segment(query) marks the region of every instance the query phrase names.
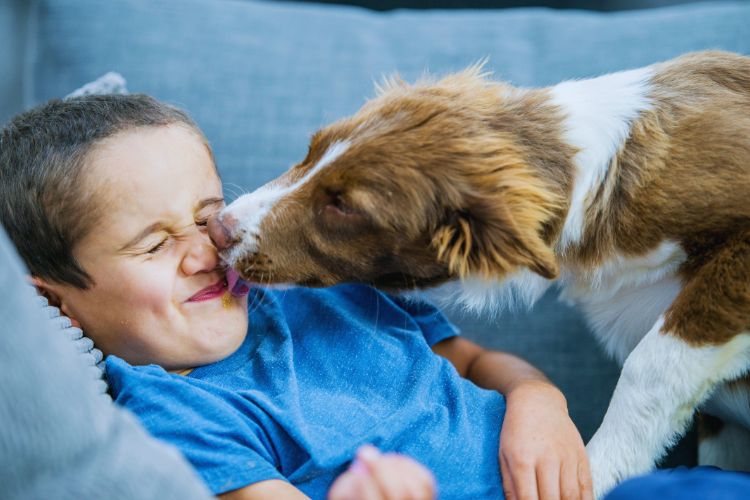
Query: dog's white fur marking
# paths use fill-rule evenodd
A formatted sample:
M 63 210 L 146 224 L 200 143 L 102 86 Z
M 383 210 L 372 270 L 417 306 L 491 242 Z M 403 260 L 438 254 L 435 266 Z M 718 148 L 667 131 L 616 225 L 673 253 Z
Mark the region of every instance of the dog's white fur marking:
M 490 280 L 479 277 L 470 277 L 460 281 L 453 281 L 427 292 L 427 296 L 444 307 L 450 307 L 458 305 L 467 311 L 496 315 L 506 310 L 528 309 L 541 298 L 554 282 L 546 279 L 528 270 L 524 269 L 500 283 L 495 280 Z
M 687 257 L 680 245 L 670 241 L 665 241 L 644 256 L 632 257 L 616 255 L 591 272 L 577 274 L 567 271 L 561 280 L 561 299 L 581 307 L 591 328 L 608 353 L 622 365 L 629 353 L 670 305 L 681 290 L 682 284 L 675 272 Z
M 284 186 L 275 181 L 269 183 L 248 194 L 241 196 L 228 207 L 223 210 L 221 216 L 228 213 L 239 222 L 238 230 L 242 236 L 242 241 L 238 244 L 233 246 L 225 257 L 228 263 L 233 264 L 240 255 L 257 252 L 258 246 L 258 238 L 261 223 L 279 201 L 287 195 L 297 190 L 325 168 L 346 152 L 350 144 L 346 140 L 331 144 L 319 161 L 299 179 L 290 185 Z
M 574 157 L 576 172 L 570 208 L 564 224 L 559 250 L 565 250 L 569 245 L 579 243 L 583 235 L 589 196 L 594 194 L 604 179 L 612 159 L 629 135 L 632 123 L 641 112 L 652 107 L 649 97 L 650 81 L 654 71 L 649 67 L 614 73 L 591 79 L 563 82 L 551 88 L 553 103 L 559 106 L 566 115 L 564 140 L 580 150 Z
M 719 383 L 737 378 L 746 372 L 750 366 L 750 334 L 742 333 L 723 345 L 700 347 L 692 347 L 682 340 L 662 331 L 664 321 L 662 316 L 627 357 L 612 399 L 602 424 L 586 447 L 591 465 L 596 497 L 601 497 L 622 479 L 647 472 L 675 439 L 683 433 L 692 418 L 694 408 L 704 401 Z
M 299 181 L 295 182 L 293 186 L 290 187 L 290 190 L 294 190 L 306 182 L 322 169 L 330 164 L 342 155 L 349 147 L 350 143 L 346 141 L 332 143 L 315 166 L 306 173 Z
M 687 255 L 679 243 L 665 239 L 656 248 L 643 255 L 633 257 L 620 254 L 616 254 L 591 271 L 583 271 L 572 269 L 566 270 L 563 278 L 564 290 L 561 299 L 568 301 L 575 302 L 579 299 L 595 295 L 598 300 L 608 300 L 623 288 L 645 286 L 658 281 L 665 277 L 674 274 L 682 263 L 687 259 Z
M 506 310 L 529 309 L 556 283 L 561 290 L 560 299 L 572 305 L 581 305 L 593 324 L 607 325 L 601 329 L 611 333 L 614 322 L 630 312 L 652 310 L 647 324 L 636 332 L 638 341 L 648 330 L 656 319 L 669 305 L 679 291 L 680 283 L 673 275 L 687 257 L 679 243 L 666 240 L 646 255 L 634 257 L 616 255 L 592 271 L 586 273 L 569 268 L 563 268 L 557 282 L 546 279 L 528 270 L 524 269 L 500 282 L 474 277 L 448 283 L 429 292 L 429 297 L 447 307 L 459 305 L 468 311 L 497 314 Z M 635 344 L 624 352 L 619 349 L 615 357 L 624 359 Z M 633 316 L 643 319 L 645 315 L 639 312 Z
M 598 300 L 595 294 L 580 304 L 589 325 L 607 353 L 615 359 L 622 366 L 630 353 L 657 320 L 671 304 L 682 289 L 682 282 L 675 276 L 670 276 L 644 287 L 630 287 L 622 288 L 615 294 L 606 299 Z

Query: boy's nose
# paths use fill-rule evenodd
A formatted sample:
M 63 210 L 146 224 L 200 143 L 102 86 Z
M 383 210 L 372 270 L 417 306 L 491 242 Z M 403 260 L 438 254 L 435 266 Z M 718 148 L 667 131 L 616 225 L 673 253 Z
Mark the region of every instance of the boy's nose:
M 230 248 L 235 241 L 232 235 L 238 221 L 228 214 L 220 215 L 210 218 L 207 224 L 209 236 L 217 250 L 224 250 Z

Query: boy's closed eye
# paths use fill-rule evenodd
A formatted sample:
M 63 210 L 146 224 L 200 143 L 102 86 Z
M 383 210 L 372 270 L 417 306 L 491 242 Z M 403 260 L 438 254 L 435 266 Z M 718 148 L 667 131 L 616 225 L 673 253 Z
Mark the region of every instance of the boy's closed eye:
M 163 238 L 157 243 L 148 248 L 144 253 L 152 255 L 156 254 L 165 249 L 169 247 L 169 245 L 175 237 L 179 238 L 181 232 L 188 232 L 190 225 L 183 230 L 171 236 L 171 234 L 164 238 Z M 205 228 L 208 224 L 208 217 L 204 217 L 195 221 L 195 225 L 201 228 Z
M 145 252 L 148 254 L 155 254 L 164 249 L 169 240 L 169 237 L 168 237 L 162 240 L 157 244 Z
M 156 221 L 145 228 L 133 238 L 119 249 L 119 252 L 131 253 L 127 249 L 135 249 L 135 255 L 153 255 L 166 248 L 170 240 L 184 239 L 194 227 L 198 227 L 201 232 L 206 231 L 208 220 L 226 205 L 223 197 L 209 197 L 199 202 L 194 211 L 195 220 L 181 227 L 176 227 L 172 221 Z M 155 242 L 154 238 L 164 234 L 168 235 Z M 150 239 L 150 243 L 143 243 L 148 238 Z

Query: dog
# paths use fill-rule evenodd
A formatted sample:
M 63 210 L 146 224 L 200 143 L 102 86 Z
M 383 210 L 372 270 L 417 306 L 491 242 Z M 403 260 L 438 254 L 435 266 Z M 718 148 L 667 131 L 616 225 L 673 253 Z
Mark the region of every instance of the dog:
M 647 472 L 688 427 L 697 408 L 712 418 L 711 432 L 699 444 L 700 462 L 737 470 L 750 470 L 750 296 L 750 57 L 710 50 L 639 68 L 532 90 L 490 80 L 478 65 L 437 80 L 425 79 L 410 85 L 396 78 L 386 80 L 358 112 L 313 134 L 306 158 L 277 179 L 234 201 L 209 223 L 209 232 L 224 259 L 249 281 L 320 286 L 356 281 L 391 290 L 430 288 L 446 282 L 458 283 L 461 300 L 471 308 L 519 297 L 530 305 L 554 284 L 564 297 L 581 307 L 595 335 L 623 369 L 602 424 L 587 446 L 597 498 L 625 478 Z

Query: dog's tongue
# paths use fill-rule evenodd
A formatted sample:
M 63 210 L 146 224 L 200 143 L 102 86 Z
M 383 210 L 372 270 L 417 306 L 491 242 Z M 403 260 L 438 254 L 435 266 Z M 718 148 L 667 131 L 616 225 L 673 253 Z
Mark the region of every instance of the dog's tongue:
M 227 270 L 226 280 L 227 278 L 228 288 L 233 296 L 241 296 L 245 295 L 249 293 L 249 287 L 247 283 L 241 279 L 239 275 L 232 267 Z

